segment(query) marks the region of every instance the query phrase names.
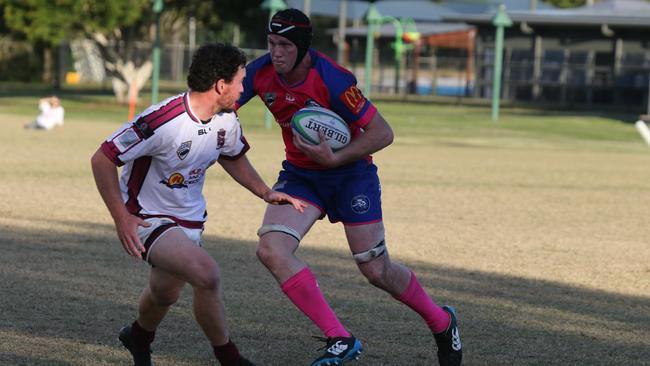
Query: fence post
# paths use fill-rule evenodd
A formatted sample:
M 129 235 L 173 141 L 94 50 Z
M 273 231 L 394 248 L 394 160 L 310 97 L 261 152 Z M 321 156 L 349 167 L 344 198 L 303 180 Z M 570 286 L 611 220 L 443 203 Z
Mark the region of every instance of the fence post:
M 502 64 L 503 54 L 504 28 L 512 25 L 512 21 L 505 12 L 505 5 L 500 5 L 497 13 L 493 19 L 492 23 L 496 28 L 495 53 L 493 80 L 492 105 L 492 121 L 498 121 L 501 81 Z
M 155 21 L 156 25 L 155 38 L 153 50 L 153 64 L 152 87 L 152 104 L 156 104 L 158 100 L 158 94 L 160 67 L 160 16 L 163 9 L 163 0 L 154 0 L 153 10 L 155 15 Z

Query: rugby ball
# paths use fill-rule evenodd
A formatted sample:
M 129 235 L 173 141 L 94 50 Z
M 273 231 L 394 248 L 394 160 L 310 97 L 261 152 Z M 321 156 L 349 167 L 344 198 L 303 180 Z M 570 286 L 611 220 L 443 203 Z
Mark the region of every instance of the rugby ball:
M 319 130 L 324 133 L 326 140 L 334 152 L 348 145 L 351 140 L 351 132 L 348 125 L 342 118 L 332 111 L 321 107 L 307 107 L 299 110 L 292 116 L 291 124 L 293 131 L 299 135 L 310 144 L 316 145 L 320 143 L 319 134 Z

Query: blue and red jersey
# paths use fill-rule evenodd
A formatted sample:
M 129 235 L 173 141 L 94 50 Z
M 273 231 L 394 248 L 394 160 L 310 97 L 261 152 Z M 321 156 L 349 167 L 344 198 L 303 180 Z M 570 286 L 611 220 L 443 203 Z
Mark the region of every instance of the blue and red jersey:
M 374 105 L 368 101 L 356 85 L 357 81 L 354 75 L 320 52 L 310 49 L 309 53 L 312 61 L 311 67 L 306 78 L 297 84 L 290 85 L 275 71 L 269 53 L 249 63 L 246 68 L 247 73 L 244 82 L 244 91 L 237 103 L 236 108 L 241 107 L 256 95 L 260 97 L 280 125 L 284 142 L 287 161 L 301 168 L 314 169 L 324 169 L 320 165 L 312 161 L 293 145 L 293 134 L 290 124 L 292 116 L 300 109 L 309 106 L 318 106 L 332 110 L 344 119 L 348 124 L 352 133 L 352 139 L 356 138 L 370 121 L 377 111 Z

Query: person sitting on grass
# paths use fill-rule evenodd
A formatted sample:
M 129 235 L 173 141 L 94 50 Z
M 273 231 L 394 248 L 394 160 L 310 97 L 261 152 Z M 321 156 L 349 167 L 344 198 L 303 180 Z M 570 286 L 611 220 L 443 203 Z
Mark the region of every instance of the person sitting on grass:
M 55 96 L 50 96 L 39 99 L 39 107 L 40 113 L 34 121 L 24 126 L 27 129 L 35 129 L 50 130 L 58 126 L 63 126 L 64 122 L 64 109 L 61 105 L 59 98 Z

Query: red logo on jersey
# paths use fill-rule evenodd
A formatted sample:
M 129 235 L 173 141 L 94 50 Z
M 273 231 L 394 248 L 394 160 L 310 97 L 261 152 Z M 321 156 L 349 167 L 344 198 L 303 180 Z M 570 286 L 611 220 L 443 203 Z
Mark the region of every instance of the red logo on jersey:
M 361 91 L 354 85 L 352 85 L 344 92 L 340 96 L 340 98 L 347 107 L 351 111 L 355 114 L 358 114 L 362 109 L 365 106 L 366 100 Z
M 217 133 L 217 149 L 223 148 L 223 147 L 225 144 L 225 138 L 226 132 L 224 129 L 220 129 Z

